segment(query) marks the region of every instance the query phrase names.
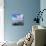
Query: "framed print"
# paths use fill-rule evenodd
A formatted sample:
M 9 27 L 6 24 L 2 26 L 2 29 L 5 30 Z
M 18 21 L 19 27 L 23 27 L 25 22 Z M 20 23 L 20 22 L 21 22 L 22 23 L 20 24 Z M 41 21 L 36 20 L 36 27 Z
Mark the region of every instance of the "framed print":
M 16 10 L 17 11 L 13 12 L 12 17 L 12 25 L 15 25 L 13 26 L 18 25 L 24 25 L 24 16 L 21 12 L 20 14 L 20 11 Z

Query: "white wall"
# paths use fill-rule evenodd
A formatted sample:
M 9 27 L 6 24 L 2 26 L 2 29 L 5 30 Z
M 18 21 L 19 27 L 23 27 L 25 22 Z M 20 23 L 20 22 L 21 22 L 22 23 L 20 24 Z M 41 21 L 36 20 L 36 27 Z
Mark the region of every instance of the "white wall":
M 46 9 L 46 0 L 40 0 L 40 7 L 41 11 L 44 9 Z M 43 16 L 42 16 L 44 20 L 43 23 L 41 20 L 40 24 L 44 26 L 46 26 L 46 11 L 44 11 L 43 14 Z
M 3 9 L 4 4 L 3 0 L 0 0 L 0 42 L 3 42 L 4 40 L 4 7 Z

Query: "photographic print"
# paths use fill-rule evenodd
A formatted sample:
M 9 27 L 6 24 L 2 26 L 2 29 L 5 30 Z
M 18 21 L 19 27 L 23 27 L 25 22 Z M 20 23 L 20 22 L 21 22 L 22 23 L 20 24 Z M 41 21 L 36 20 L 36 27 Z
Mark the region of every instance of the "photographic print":
M 18 11 L 13 12 L 12 17 L 12 25 L 24 25 L 24 15 L 17 10 Z

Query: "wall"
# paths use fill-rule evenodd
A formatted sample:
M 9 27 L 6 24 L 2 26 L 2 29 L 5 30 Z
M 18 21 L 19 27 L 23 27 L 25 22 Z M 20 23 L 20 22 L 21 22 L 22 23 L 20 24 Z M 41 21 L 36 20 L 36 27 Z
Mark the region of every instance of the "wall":
M 4 7 L 3 9 L 4 4 L 3 1 L 5 0 L 0 0 L 0 42 L 3 42 L 4 40 Z
M 40 0 L 40 7 L 41 11 L 44 9 L 46 9 L 46 0 Z M 41 20 L 40 25 L 46 26 L 46 11 L 44 11 L 42 16 L 43 18 L 43 23 Z
M 4 11 L 4 30 L 5 40 L 10 41 L 17 41 L 21 38 L 25 36 L 31 29 L 32 28 L 32 24 L 36 24 L 33 22 L 34 17 L 38 16 L 34 13 L 39 11 L 40 7 L 40 0 L 4 0 L 5 4 L 4 2 L 5 7 L 3 8 L 5 8 Z M 24 26 L 12 26 L 11 19 L 12 11 L 15 11 L 17 9 L 21 10 L 24 15 Z M 38 10 L 38 11 L 37 11 L 37 10 Z

